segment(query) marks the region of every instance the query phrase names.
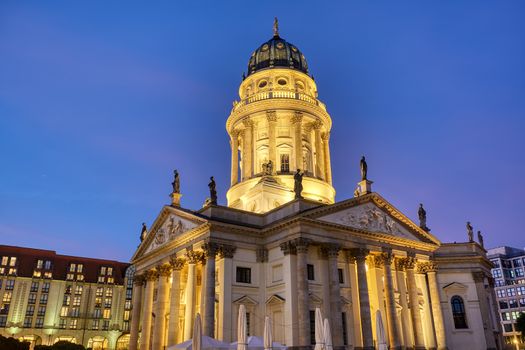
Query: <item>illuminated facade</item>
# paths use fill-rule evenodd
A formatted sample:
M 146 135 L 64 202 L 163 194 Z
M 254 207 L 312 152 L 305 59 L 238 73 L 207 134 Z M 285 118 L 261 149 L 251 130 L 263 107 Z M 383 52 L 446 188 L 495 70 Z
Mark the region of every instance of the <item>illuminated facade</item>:
M 313 312 L 317 306 L 330 321 L 334 346 L 350 349 L 373 349 L 377 341 L 375 314 L 379 311 L 383 319 L 390 349 L 501 349 L 501 337 L 490 273 L 491 265 L 482 246 L 475 242 L 443 244 L 422 225 L 417 225 L 371 188 L 372 182 L 363 177 L 353 198 L 335 202 L 332 184 L 329 141 L 332 120 L 317 97 L 317 86 L 308 71 L 305 57 L 298 48 L 282 39 L 276 29 L 273 38 L 256 49 L 249 60 L 248 71 L 239 89 L 240 101 L 235 103 L 226 125 L 231 144 L 231 186 L 227 194 L 228 207 L 208 202 L 200 211 L 180 207 L 180 193 L 173 193 L 173 203 L 164 207 L 143 238 L 132 259 L 136 271 L 130 339 L 130 350 L 160 350 L 191 338 L 193 321 L 196 312 L 202 314 L 204 334 L 228 342 L 236 340 L 238 308 L 242 303 L 247 308 L 248 334 L 262 335 L 265 314 L 272 317 L 274 340 L 292 347 L 309 347 L 313 342 Z M 302 192 L 297 196 L 293 173 L 298 169 L 304 172 Z
M 71 341 L 96 350 L 109 349 L 128 349 L 131 306 L 133 269 L 129 264 L 106 260 L 59 255 L 53 251 L 0 245 L 0 334 L 8 337 L 13 336 L 17 338 L 32 342 L 36 345 L 49 345 L 61 340 Z

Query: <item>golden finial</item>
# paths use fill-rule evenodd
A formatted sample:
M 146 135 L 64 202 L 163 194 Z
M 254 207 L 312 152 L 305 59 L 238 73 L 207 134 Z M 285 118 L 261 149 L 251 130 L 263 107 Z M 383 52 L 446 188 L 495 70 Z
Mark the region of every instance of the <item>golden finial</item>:
M 273 28 L 274 36 L 278 37 L 279 36 L 278 19 L 277 17 L 274 17 L 274 21 Z

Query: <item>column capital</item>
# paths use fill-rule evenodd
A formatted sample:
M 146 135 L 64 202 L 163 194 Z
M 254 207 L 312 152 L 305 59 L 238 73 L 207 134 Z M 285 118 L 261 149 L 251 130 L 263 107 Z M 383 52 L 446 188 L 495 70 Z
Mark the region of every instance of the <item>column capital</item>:
M 259 262 L 267 262 L 268 260 L 268 251 L 267 249 L 263 247 L 259 247 L 256 251 L 256 261 Z
M 404 269 L 410 270 L 414 270 L 416 263 L 416 259 L 413 257 L 408 257 L 404 258 L 400 258 L 399 261 L 400 266 Z
M 146 271 L 145 271 L 143 275 L 146 282 L 148 282 L 155 281 L 158 277 L 158 273 L 155 269 L 151 269 Z
M 145 283 L 145 278 L 143 274 L 135 274 L 133 278 L 133 281 L 134 285 L 139 286 L 143 286 Z
M 248 119 L 243 120 L 242 122 L 245 127 L 245 128 L 249 128 L 253 126 L 254 123 L 252 123 L 254 122 Z
M 220 258 L 233 258 L 234 255 L 237 248 L 235 246 L 226 244 L 220 244 L 218 252 Z
M 204 253 L 201 251 L 196 251 L 192 249 L 187 248 L 186 255 L 187 259 L 189 264 L 196 264 L 203 261 L 204 259 Z
M 220 248 L 220 246 L 218 243 L 210 241 L 207 242 L 202 245 L 202 249 L 206 258 L 215 258 L 215 257 L 218 252 Z
M 301 237 L 300 237 L 293 240 L 292 241 L 293 246 L 294 244 L 297 253 L 307 253 L 308 249 L 308 247 L 311 243 L 312 241 L 309 239 Z
M 321 134 L 322 141 L 323 140 L 326 144 L 327 140 L 328 142 L 330 138 L 330 134 L 329 132 L 325 132 Z
M 276 122 L 277 120 L 277 115 L 276 111 L 272 110 L 270 110 L 266 112 L 267 121 L 270 122 Z
M 287 242 L 282 242 L 280 245 L 281 250 L 283 251 L 284 255 L 290 255 L 290 254 L 294 255 L 297 253 L 296 248 L 293 242 L 291 241 L 285 241 Z
M 391 265 L 393 260 L 393 256 L 391 253 L 387 252 L 383 252 L 378 255 L 374 255 L 374 264 L 376 268 L 381 268 L 385 266 L 385 265 L 389 266 Z
M 240 132 L 240 131 L 236 129 L 232 129 L 230 132 L 231 138 L 234 139 L 234 138 L 239 136 Z
M 483 282 L 484 282 L 486 277 L 489 277 L 484 273 L 486 272 L 480 271 L 473 271 L 472 274 L 472 276 L 474 280 L 474 282 L 478 283 Z
M 362 248 L 352 248 L 348 250 L 348 255 L 353 258 L 358 262 L 360 262 L 364 263 L 370 251 L 368 249 Z
M 325 243 L 321 245 L 320 250 L 320 257 L 325 259 L 328 258 L 337 258 L 338 256 L 339 251 L 341 248 L 339 244 L 333 243 Z
M 168 263 L 164 263 L 166 264 L 159 265 L 156 267 L 156 271 L 157 271 L 159 277 L 169 277 L 171 274 L 172 266 Z
M 417 272 L 423 274 L 430 272 L 436 272 L 438 267 L 436 263 L 432 261 L 427 261 L 429 262 L 419 262 L 417 265 Z
M 301 123 L 303 118 L 303 113 L 298 111 L 295 111 L 293 116 L 291 120 L 293 124 L 297 123 Z
M 186 259 L 180 258 L 175 257 L 177 256 L 172 256 L 170 259 L 170 263 L 172 267 L 173 270 L 181 270 L 184 266 L 186 262 Z
M 311 123 L 312 128 L 316 130 L 320 130 L 322 126 L 322 122 L 319 120 L 314 121 L 316 122 Z

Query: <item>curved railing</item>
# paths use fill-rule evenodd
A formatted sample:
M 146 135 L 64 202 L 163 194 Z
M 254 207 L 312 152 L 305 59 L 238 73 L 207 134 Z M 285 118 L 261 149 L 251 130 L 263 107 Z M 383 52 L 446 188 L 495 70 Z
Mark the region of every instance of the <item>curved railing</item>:
M 312 104 L 318 106 L 326 112 L 326 108 L 325 104 L 307 94 L 297 92 L 278 90 L 273 91 L 261 92 L 254 94 L 243 100 L 239 101 L 235 101 L 232 111 L 234 111 L 241 107 L 257 101 L 265 100 L 274 98 L 285 99 L 292 99 L 304 101 Z

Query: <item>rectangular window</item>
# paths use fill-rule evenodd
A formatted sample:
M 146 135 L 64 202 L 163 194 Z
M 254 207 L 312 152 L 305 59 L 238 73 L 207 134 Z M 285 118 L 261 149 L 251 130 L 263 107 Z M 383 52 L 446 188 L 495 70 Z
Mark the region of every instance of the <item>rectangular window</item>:
M 112 303 L 112 299 L 110 298 L 105 298 L 104 303 L 104 307 L 107 308 L 111 308 Z
M 93 317 L 97 319 L 97 318 L 101 318 L 101 309 L 96 308 L 94 311 L 93 316 Z
M 33 292 L 38 292 L 39 286 L 39 282 L 32 282 L 31 285 L 30 291 Z
M 33 277 L 38 278 L 42 277 L 41 276 L 41 271 L 35 270 L 33 273 Z
M 9 312 L 10 304 L 8 303 L 3 303 L 0 308 L 0 315 L 7 315 Z
M 113 284 L 114 282 L 114 278 L 112 277 L 107 277 L 107 283 L 109 284 Z
M 16 264 L 17 258 L 15 257 L 11 257 L 9 266 L 13 267 L 17 265 Z
M 78 264 L 77 267 L 77 273 L 82 273 L 83 271 L 83 264 Z
M 39 259 L 40 260 L 37 260 L 36 268 L 38 269 L 42 269 L 43 267 L 43 260 Z
M 96 295 L 97 297 L 101 297 L 103 296 L 103 292 L 104 288 L 102 287 L 97 287 L 96 291 Z
M 73 306 L 78 306 L 76 307 L 80 306 L 81 302 L 81 297 L 79 296 L 75 296 L 73 299 Z
M 346 316 L 346 312 L 342 312 L 342 319 L 343 337 L 343 343 L 345 346 L 348 345 L 348 341 L 347 326 Z
M 42 317 L 37 317 L 35 321 L 35 328 L 43 328 L 44 318 Z
M 344 273 L 343 269 L 340 269 L 339 267 L 338 271 L 339 283 L 342 284 L 344 283 Z
M 251 283 L 251 268 L 241 267 L 237 267 L 236 270 L 236 282 L 243 283 Z
M 493 269 L 492 272 L 493 277 L 496 278 L 501 278 L 502 276 L 502 271 L 499 269 Z
M 126 300 L 125 303 L 125 307 L 124 305 L 125 310 L 130 310 L 132 306 L 131 300 Z
M 44 282 L 42 286 L 41 292 L 44 293 L 49 293 L 50 285 L 50 283 L 48 282 Z
M 43 304 L 47 304 L 48 298 L 48 294 L 42 294 L 40 295 L 40 299 L 39 303 L 42 305 Z
M 2 327 L 2 328 L 6 326 L 7 320 L 7 316 L 3 315 L 0 315 L 0 327 Z
M 61 329 L 65 329 L 66 327 L 66 319 L 64 318 L 60 318 L 59 323 L 59 328 Z
M 509 306 L 507 301 L 502 301 L 504 300 L 500 301 L 499 302 L 499 308 L 503 310 L 504 309 L 508 309 Z
M 525 286 L 523 286 L 515 288 L 517 289 L 517 294 L 520 295 L 525 295 Z
M 71 272 L 75 272 L 76 270 L 76 264 L 72 263 L 71 263 L 69 267 L 69 271 Z
M 33 305 L 28 305 L 26 309 L 26 316 L 33 316 L 34 314 L 35 306 Z
M 507 294 L 510 298 L 511 297 L 516 295 L 516 290 L 514 288 L 511 288 L 507 289 Z
M 105 277 L 103 276 L 99 276 L 97 280 L 97 283 L 102 283 L 100 284 L 104 283 L 105 279 Z
M 510 313 L 508 312 L 503 312 L 502 314 L 501 312 L 501 317 L 502 321 L 509 321 L 510 319 Z
M 75 288 L 75 294 L 77 295 L 81 295 L 83 291 L 83 286 L 81 285 L 77 285 Z
M 105 297 L 111 297 L 113 296 L 113 292 L 112 288 L 107 288 L 106 291 L 105 295 L 107 296 Z
M 71 302 L 71 296 L 66 294 L 65 296 L 64 294 L 63 305 L 64 306 L 69 306 Z
M 5 256 L 2 256 L 1 264 L 2 266 L 6 266 L 8 265 L 8 261 L 9 257 Z
M 123 321 L 123 331 L 125 332 L 129 332 L 130 330 L 130 322 L 128 321 Z
M 15 281 L 16 280 L 7 280 L 5 285 L 5 289 L 6 291 L 8 290 L 12 290 L 14 289 Z
M 31 328 L 32 324 L 32 317 L 25 317 L 24 320 L 23 327 L 26 328 Z
M 68 328 L 73 329 L 77 329 L 78 320 L 76 319 L 71 319 L 70 322 L 70 327 Z
M 66 280 L 70 281 L 74 280 L 74 274 L 70 273 L 68 273 L 66 277 Z
M 46 308 L 46 306 L 40 306 L 39 305 L 38 310 L 37 316 L 45 316 Z
M 289 155 L 287 154 L 281 154 L 280 158 L 281 172 L 285 173 L 289 173 L 290 172 L 289 163 Z
M 103 318 L 106 319 L 110 319 L 111 317 L 111 310 L 109 309 L 104 309 L 103 314 Z
M 107 270 L 107 275 L 111 276 L 113 273 L 113 269 L 112 267 L 108 267 Z
M 516 278 L 517 277 L 524 277 L 525 275 L 524 276 L 524 272 L 523 268 L 519 268 L 515 269 Z
M 92 321 L 92 330 L 98 330 L 99 328 L 100 320 L 96 319 Z
M 514 259 L 513 262 L 514 267 L 520 267 L 522 266 L 521 259 L 517 258 L 519 259 Z
M 250 313 L 248 312 L 246 312 L 246 328 L 247 336 L 250 336 L 251 335 L 250 330 L 251 326 L 250 328 Z
M 67 317 L 69 312 L 69 307 L 65 306 L 64 305 L 61 309 L 60 314 L 61 317 Z
M 307 264 L 307 279 L 312 281 L 315 280 L 314 264 Z
M 100 275 L 106 275 L 106 267 L 104 266 L 102 267 L 101 267 L 100 271 Z
M 509 308 L 516 308 L 518 307 L 518 303 L 517 300 L 513 299 L 511 299 L 508 304 L 509 306 Z
M 46 260 L 44 264 L 44 269 L 46 270 L 50 270 L 51 268 L 51 261 L 47 260 Z
M 310 344 L 313 345 L 315 344 L 315 311 L 311 310 L 309 312 L 310 318 L 309 322 L 310 338 Z
M 513 331 L 512 327 L 512 323 L 505 323 L 507 324 L 503 324 L 504 328 L 504 331 L 507 332 L 511 332 Z
M 103 322 L 102 329 L 106 331 L 109 330 L 109 322 L 111 321 L 107 320 L 104 320 Z
M 128 321 L 130 320 L 130 310 L 125 310 L 123 316 L 123 320 Z
M 28 299 L 28 304 L 34 304 L 36 303 L 37 295 L 36 293 L 30 293 Z
M 10 303 L 12 298 L 12 293 L 11 291 L 8 291 L 4 292 L 4 293 L 2 301 L 5 303 Z
M 498 289 L 500 290 L 496 290 L 496 293 L 498 298 L 502 298 L 506 296 L 505 290 L 503 289 Z
M 70 316 L 73 317 L 79 317 L 80 315 L 80 308 L 76 307 L 72 307 L 74 308 L 71 308 L 71 311 Z

